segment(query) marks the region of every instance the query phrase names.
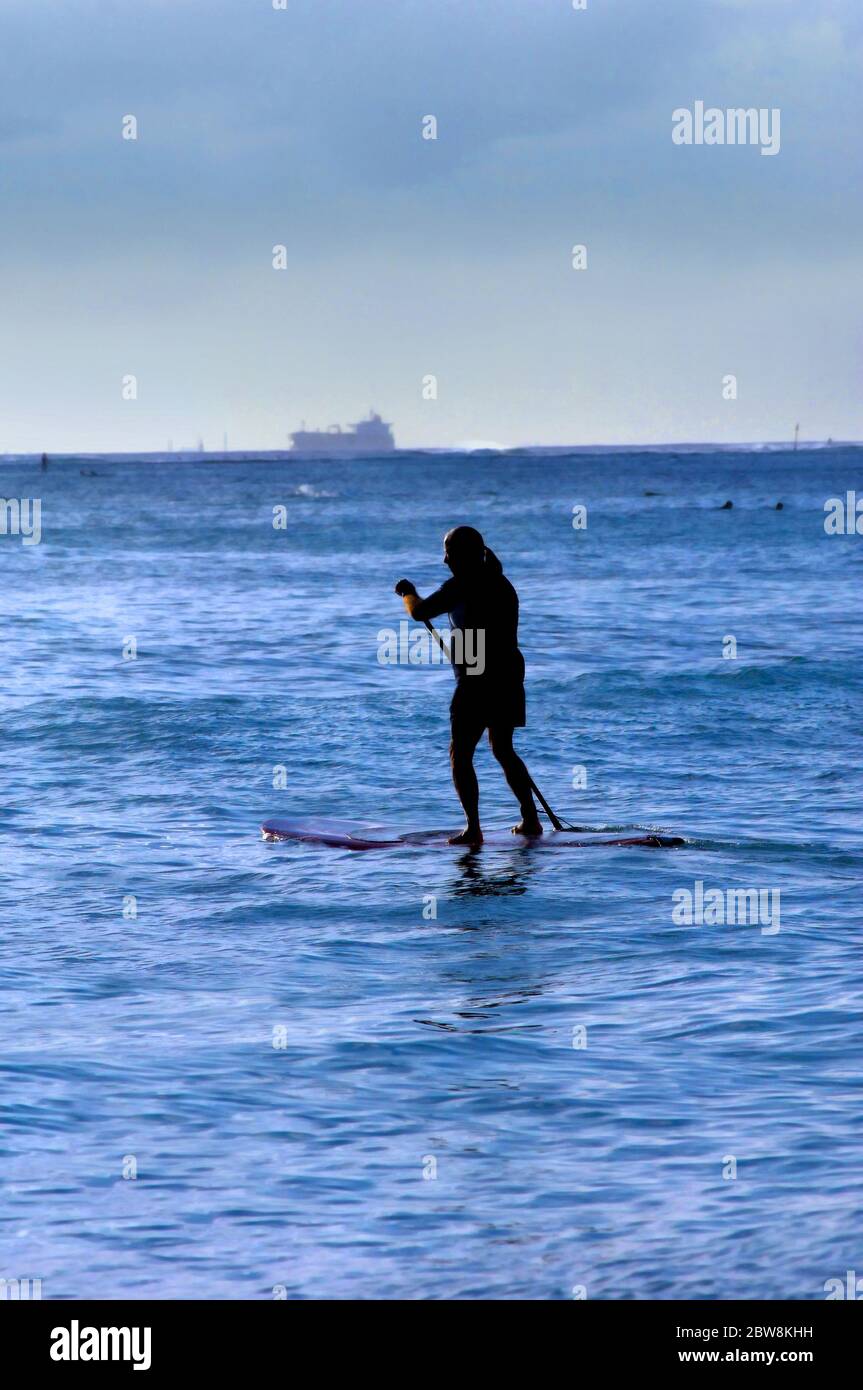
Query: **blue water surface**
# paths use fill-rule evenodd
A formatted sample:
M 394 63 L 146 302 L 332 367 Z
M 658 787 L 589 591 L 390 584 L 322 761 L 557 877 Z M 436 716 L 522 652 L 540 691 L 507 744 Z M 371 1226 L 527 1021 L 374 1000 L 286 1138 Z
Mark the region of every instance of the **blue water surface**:
M 788 452 L 581 454 L 553 458 L 402 457 L 383 462 L 109 463 L 0 466 L 3 495 L 42 499 L 42 543 L 0 535 L 4 656 L 0 994 L 0 1277 L 41 1278 L 43 1298 L 272 1298 L 521 1298 L 823 1298 L 825 1281 L 863 1268 L 863 1140 L 861 1136 L 861 696 L 863 536 L 825 534 L 824 501 L 863 486 L 860 449 Z M 442 581 L 441 535 L 463 520 L 481 528 L 520 593 L 529 721 L 518 742 L 548 800 L 581 825 L 659 827 L 688 839 L 684 850 L 488 846 L 479 854 L 418 846 L 368 853 L 262 841 L 258 826 L 268 816 L 340 817 L 416 830 L 461 825 L 447 770 L 449 671 L 378 663 L 379 632 L 403 617 L 392 584 L 405 574 L 424 592 Z M 672 894 L 699 882 L 723 890 L 754 887 L 780 893 L 782 926 L 679 924 Z M 485 746 L 477 757 L 485 825 L 506 828 L 517 810 Z M 587 505 L 587 529 L 572 529 L 574 505 Z

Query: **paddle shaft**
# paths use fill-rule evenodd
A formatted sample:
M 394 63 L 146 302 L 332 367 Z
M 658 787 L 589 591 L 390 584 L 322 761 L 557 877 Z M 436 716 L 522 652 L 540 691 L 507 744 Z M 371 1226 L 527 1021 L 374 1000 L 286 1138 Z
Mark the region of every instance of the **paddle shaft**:
M 562 831 L 564 827 L 548 803 L 528 772 L 529 783 L 532 791 L 537 798 L 547 815 L 552 826 L 555 831 Z M 434 637 L 446 657 L 450 660 L 450 653 L 443 639 L 428 619 L 424 619 L 424 624 L 428 630 Z

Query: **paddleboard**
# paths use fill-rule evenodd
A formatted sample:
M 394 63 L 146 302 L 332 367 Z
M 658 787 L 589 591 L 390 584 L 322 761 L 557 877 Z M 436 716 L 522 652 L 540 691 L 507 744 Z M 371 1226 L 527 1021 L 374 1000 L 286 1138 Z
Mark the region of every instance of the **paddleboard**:
M 390 829 L 346 821 L 318 820 L 301 822 L 287 819 L 276 818 L 263 822 L 261 829 L 263 839 L 270 841 L 290 841 L 358 851 L 393 848 L 424 847 L 466 848 L 448 845 L 449 836 L 456 832 L 452 830 L 419 831 L 400 835 Z M 539 848 L 637 847 L 658 848 L 675 848 L 685 846 L 684 838 L 648 832 L 630 836 L 610 838 L 602 832 L 587 836 L 580 834 L 550 831 L 537 838 L 512 835 L 511 831 L 492 830 L 484 832 L 484 844 L 494 846 L 528 845 Z

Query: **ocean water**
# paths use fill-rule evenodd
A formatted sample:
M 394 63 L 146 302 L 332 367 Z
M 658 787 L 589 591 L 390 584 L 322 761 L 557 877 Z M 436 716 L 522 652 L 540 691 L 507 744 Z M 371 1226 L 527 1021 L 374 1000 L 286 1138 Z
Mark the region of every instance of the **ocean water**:
M 443 456 L 361 463 L 108 463 L 0 466 L 3 495 L 42 498 L 42 543 L 1 536 L 4 788 L 0 810 L 0 1278 L 41 1278 L 43 1297 L 265 1298 L 530 1298 L 824 1298 L 824 1282 L 863 1268 L 861 769 L 863 536 L 825 535 L 824 500 L 863 487 L 863 451 L 595 454 L 536 459 Z M 411 830 L 462 824 L 447 775 L 449 671 L 378 664 L 378 634 L 403 616 L 392 584 L 406 574 L 425 592 L 442 580 L 441 535 L 462 520 L 481 527 L 520 593 L 529 718 L 518 744 L 551 804 L 583 825 L 661 827 L 688 840 L 679 851 L 494 846 L 477 853 L 417 846 L 368 854 L 261 840 L 259 822 L 273 815 L 344 817 Z M 757 888 L 780 894 L 779 928 L 675 922 L 675 891 Z M 505 828 L 517 810 L 485 746 L 477 756 L 485 824 Z M 572 529 L 573 505 L 587 505 L 587 529 Z

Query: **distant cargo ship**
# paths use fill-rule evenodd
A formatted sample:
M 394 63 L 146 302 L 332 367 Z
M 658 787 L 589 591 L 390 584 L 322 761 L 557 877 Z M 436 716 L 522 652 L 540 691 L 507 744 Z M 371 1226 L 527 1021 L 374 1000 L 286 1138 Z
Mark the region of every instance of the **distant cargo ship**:
M 371 411 L 368 419 L 351 425 L 345 430 L 336 425 L 324 431 L 308 431 L 304 429 L 291 434 L 292 453 L 342 458 L 370 456 L 391 452 L 396 448 L 391 425 L 383 421 L 379 414 Z

